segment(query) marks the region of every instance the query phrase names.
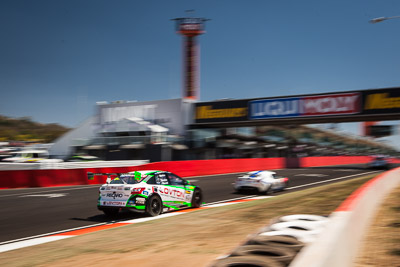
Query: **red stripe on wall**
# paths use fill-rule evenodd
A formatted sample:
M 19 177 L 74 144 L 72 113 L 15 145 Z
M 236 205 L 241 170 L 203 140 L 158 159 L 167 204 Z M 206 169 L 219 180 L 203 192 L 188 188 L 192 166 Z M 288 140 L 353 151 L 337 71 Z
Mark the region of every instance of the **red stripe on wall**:
M 32 170 L 12 170 L 0 171 L 0 188 L 50 187 L 55 186 L 76 185 L 101 184 L 105 182 L 107 176 L 97 176 L 92 180 L 87 180 L 87 172 L 99 173 L 116 172 L 126 172 L 138 170 L 163 170 L 173 172 L 183 177 L 187 177 L 219 174 L 245 172 L 257 170 L 262 170 L 281 169 L 287 166 L 287 162 L 285 158 L 248 158 L 244 159 L 227 159 L 205 160 L 181 161 L 171 161 L 150 163 L 138 166 L 126 167 L 113 167 L 95 168 L 73 169 L 54 169 Z M 340 156 L 338 157 L 311 157 L 299 158 L 298 163 L 299 167 L 310 167 L 347 164 L 366 163 L 370 161 L 370 157 L 366 156 Z

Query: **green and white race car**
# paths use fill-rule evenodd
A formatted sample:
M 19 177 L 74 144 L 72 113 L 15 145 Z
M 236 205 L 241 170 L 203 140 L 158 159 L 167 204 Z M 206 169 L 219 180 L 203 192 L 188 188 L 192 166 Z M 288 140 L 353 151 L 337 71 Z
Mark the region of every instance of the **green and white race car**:
M 88 173 L 88 178 L 92 180 L 95 175 L 108 175 L 107 182 L 100 187 L 97 207 L 108 216 L 114 216 L 122 209 L 126 209 L 146 213 L 151 216 L 156 216 L 167 211 L 191 207 L 196 208 L 200 207 L 202 202 L 202 191 L 198 186 L 190 184 L 190 182 L 170 172 L 164 171 L 152 171 L 138 171 L 126 173 Z

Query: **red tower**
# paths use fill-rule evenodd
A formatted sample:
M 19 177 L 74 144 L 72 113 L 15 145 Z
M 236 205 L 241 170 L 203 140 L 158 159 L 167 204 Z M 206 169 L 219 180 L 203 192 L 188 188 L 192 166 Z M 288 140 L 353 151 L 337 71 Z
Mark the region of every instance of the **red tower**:
M 204 28 L 204 22 L 208 20 L 203 18 L 175 18 L 176 24 L 176 29 L 177 33 L 183 35 L 184 39 L 183 40 L 183 58 L 184 62 L 183 67 L 183 98 L 195 100 L 199 99 L 199 83 L 200 85 L 199 76 L 200 65 L 199 62 L 199 47 L 197 43 L 197 36 L 205 33 Z

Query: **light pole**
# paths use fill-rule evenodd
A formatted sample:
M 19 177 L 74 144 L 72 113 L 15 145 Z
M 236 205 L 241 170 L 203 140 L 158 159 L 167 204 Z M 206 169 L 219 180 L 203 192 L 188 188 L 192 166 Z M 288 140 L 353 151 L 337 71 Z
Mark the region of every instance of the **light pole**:
M 380 17 L 369 20 L 370 23 L 376 23 L 391 19 L 393 19 L 400 18 L 400 16 L 393 16 L 391 17 Z

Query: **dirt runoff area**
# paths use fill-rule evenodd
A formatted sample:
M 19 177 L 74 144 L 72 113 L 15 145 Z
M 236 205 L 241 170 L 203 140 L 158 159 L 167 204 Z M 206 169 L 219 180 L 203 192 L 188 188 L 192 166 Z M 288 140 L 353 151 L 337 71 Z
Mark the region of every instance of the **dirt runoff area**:
M 1 265 L 10 267 L 19 266 L 64 267 L 77 266 L 143 266 L 172 266 L 176 267 L 197 266 L 209 266 L 217 257 L 227 253 L 244 241 L 248 235 L 269 224 L 270 220 L 279 216 L 294 214 L 309 214 L 328 215 L 353 191 L 374 176 L 365 177 L 282 195 L 276 197 L 209 209 L 202 209 L 180 215 L 147 222 L 120 227 L 27 248 L 1 253 L 0 258 Z
M 375 217 L 375 219 L 370 226 L 362 247 L 362 251 L 356 261 L 355 267 L 375 266 L 378 267 L 400 267 L 400 187 L 398 187 L 386 197 Z

